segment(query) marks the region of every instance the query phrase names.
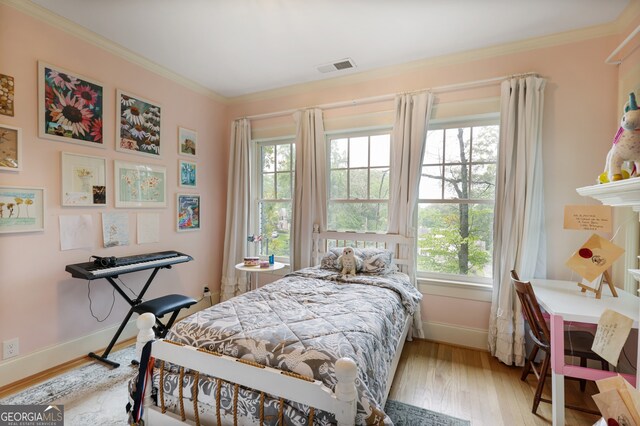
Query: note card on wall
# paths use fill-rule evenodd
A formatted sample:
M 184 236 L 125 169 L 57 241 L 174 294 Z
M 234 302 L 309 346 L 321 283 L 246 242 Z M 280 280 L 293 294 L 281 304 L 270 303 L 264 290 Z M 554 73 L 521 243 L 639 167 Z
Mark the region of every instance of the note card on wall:
M 592 351 L 599 355 L 614 366 L 617 366 L 617 362 L 621 351 L 626 341 L 633 323 L 632 319 L 613 310 L 608 309 L 603 312 L 599 320 L 596 333 L 592 347 Z
M 564 209 L 564 229 L 597 231 L 608 232 L 612 232 L 612 207 L 604 205 L 567 205 Z

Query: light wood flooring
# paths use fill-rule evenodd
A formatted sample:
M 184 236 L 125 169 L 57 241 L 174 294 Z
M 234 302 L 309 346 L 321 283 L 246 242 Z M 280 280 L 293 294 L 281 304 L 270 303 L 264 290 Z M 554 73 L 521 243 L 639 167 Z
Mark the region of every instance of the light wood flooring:
M 521 367 L 508 367 L 486 352 L 420 340 L 406 342 L 390 393 L 388 398 L 471 421 L 472 426 L 490 426 L 551 425 L 551 405 L 542 401 L 535 416 L 531 411 L 533 396 L 537 384 L 534 374 L 529 375 L 527 382 L 520 381 Z M 567 380 L 565 398 L 567 403 L 598 410 L 590 396 L 598 392 L 594 382 L 588 382 L 585 393 L 580 392 L 578 381 Z M 566 425 L 593 425 L 600 417 L 567 408 L 565 412 Z M 545 397 L 550 398 L 551 378 L 549 376 L 545 385 Z

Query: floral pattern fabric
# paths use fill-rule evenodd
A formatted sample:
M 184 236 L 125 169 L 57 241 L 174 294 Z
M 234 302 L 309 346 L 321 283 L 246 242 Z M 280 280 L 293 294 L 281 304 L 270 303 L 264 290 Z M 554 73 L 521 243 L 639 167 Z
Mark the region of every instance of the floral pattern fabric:
M 359 260 L 357 271 L 378 274 L 386 274 L 398 271 L 397 267 L 393 262 L 393 252 L 389 250 L 376 248 L 353 248 L 354 254 Z M 338 263 L 338 258 L 342 253 L 343 247 L 335 247 L 330 249 L 321 259 L 320 267 L 324 269 L 335 269 L 340 270 L 340 266 Z
M 356 424 L 392 424 L 380 407 L 385 395 L 389 371 L 407 316 L 413 313 L 422 296 L 411 284 L 407 276 L 401 273 L 392 273 L 382 276 L 367 274 L 344 276 L 335 271 L 315 267 L 300 270 L 262 288 L 236 297 L 194 314 L 176 324 L 168 334 L 167 339 L 225 354 L 316 379 L 333 389 L 336 383 L 334 362 L 341 357 L 351 357 L 358 366 L 357 388 L 358 392 Z M 242 424 L 258 424 L 260 392 L 240 388 L 237 416 L 243 419 Z M 215 415 L 217 380 L 202 376 L 198 385 L 201 415 Z M 284 408 L 286 424 L 303 426 L 308 424 L 308 408 L 288 401 Z M 166 402 L 169 406 L 174 405 L 178 394 L 178 369 L 174 366 L 168 366 L 163 386 Z M 232 416 L 233 384 L 221 383 L 221 417 Z M 280 402 L 276 399 L 265 398 L 265 416 L 276 420 L 266 424 L 276 424 Z M 317 425 L 333 424 L 335 420 L 331 414 L 316 411 L 313 423 Z M 185 395 L 191 395 L 194 375 L 186 374 L 183 384 Z M 157 388 L 159 376 L 156 370 L 154 381 Z

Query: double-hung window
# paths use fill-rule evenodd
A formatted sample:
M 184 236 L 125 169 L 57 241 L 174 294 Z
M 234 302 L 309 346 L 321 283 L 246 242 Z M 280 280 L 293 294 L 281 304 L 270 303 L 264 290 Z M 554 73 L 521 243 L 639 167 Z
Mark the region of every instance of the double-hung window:
M 327 229 L 345 231 L 386 232 L 388 223 L 389 182 L 391 138 L 390 130 L 374 131 L 331 135 L 327 138 L 329 155 L 329 181 L 327 211 Z
M 254 242 L 255 247 L 254 254 L 263 256 L 274 254 L 279 261 L 288 262 L 290 258 L 290 246 L 292 227 L 292 198 L 294 189 L 295 147 L 293 139 L 277 139 L 279 140 L 256 141 L 256 183 L 257 195 L 253 218 L 255 234 L 260 236 L 259 241 Z
M 499 131 L 498 116 L 479 119 L 462 119 L 456 122 L 431 122 L 427 135 L 419 191 L 417 234 L 417 266 L 419 277 L 440 281 L 465 282 L 490 285 L 492 274 L 492 258 L 494 205 Z

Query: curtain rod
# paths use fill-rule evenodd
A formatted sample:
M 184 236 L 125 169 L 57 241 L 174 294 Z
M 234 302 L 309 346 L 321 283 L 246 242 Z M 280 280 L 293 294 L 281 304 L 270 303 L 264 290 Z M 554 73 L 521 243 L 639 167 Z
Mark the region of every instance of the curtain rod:
M 297 108 L 275 112 L 247 116 L 242 117 L 251 120 L 257 120 L 271 118 L 293 114 L 297 111 L 312 108 L 319 108 L 325 110 L 351 106 L 362 105 L 379 102 L 393 100 L 397 94 L 389 94 L 337 102 L 324 104 L 313 106 Z M 422 89 L 405 92 L 401 92 L 401 94 L 409 94 L 424 91 L 435 93 L 449 92 L 454 91 L 481 87 L 499 83 L 510 78 L 538 75 L 536 72 L 526 72 L 528 73 L 515 74 L 487 79 L 441 86 L 437 86 L 432 88 Z

